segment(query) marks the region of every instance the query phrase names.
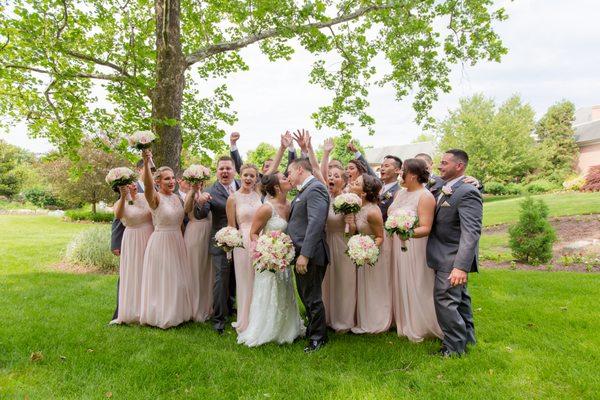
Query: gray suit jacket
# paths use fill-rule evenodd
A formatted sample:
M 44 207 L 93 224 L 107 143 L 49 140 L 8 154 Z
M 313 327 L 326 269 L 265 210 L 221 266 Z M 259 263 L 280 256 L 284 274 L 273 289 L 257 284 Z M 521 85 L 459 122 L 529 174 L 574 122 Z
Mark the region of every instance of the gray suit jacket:
M 329 249 L 326 241 L 325 232 L 325 228 L 329 210 L 329 206 L 330 200 L 328 191 L 324 184 L 319 181 L 315 178 L 308 183 L 292 202 L 287 231 L 293 241 L 296 251 L 297 256 L 302 255 L 306 256 L 314 264 L 320 266 L 326 266 L 329 262 Z
M 454 267 L 467 272 L 478 272 L 478 252 L 479 240 L 482 229 L 482 216 L 483 212 L 482 197 L 478 189 L 472 185 L 464 183 L 462 179 L 452 186 L 452 194 L 448 196 L 442 194 L 441 200 L 437 201 L 434 221 L 427 245 L 427 263 L 430 268 L 444 272 L 450 272 Z
M 226 226 L 227 226 L 226 204 L 229 196 L 227 191 L 220 182 L 216 182 L 205 191 L 211 195 L 212 199 L 201 207 L 196 204 L 194 207 L 194 214 L 197 219 L 202 219 L 207 217 L 211 212 L 212 216 L 211 241 L 210 253 L 214 255 L 224 254 L 223 250 L 216 246 L 214 237 L 217 231 Z M 239 189 L 240 185 L 239 181 L 235 180 L 236 189 Z
M 115 218 L 112 223 L 111 230 L 111 251 L 118 249 L 120 250 L 121 246 L 122 239 L 125 228 L 124 224 L 120 220 Z M 139 182 L 135 182 L 139 193 L 144 193 L 144 189 Z

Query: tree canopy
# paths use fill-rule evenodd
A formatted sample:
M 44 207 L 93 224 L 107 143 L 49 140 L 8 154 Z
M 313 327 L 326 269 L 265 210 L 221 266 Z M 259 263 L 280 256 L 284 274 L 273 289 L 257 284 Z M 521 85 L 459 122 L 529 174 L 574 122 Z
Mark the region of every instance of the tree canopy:
M 504 9 L 495 7 L 492 0 L 380 0 L 366 1 L 344 0 L 282 1 L 264 0 L 242 1 L 150 0 L 13 0 L 10 6 L 0 6 L 3 17 L 0 25 L 0 113 L 10 123 L 26 120 L 30 136 L 47 138 L 62 151 L 76 152 L 84 137 L 107 149 L 126 150 L 122 135 L 140 129 L 153 129 L 159 138 L 154 150 L 158 162 L 178 169 L 183 146 L 197 153 L 222 150 L 223 124 L 232 125 L 237 119 L 231 107 L 234 100 L 224 84 L 210 93 L 200 92 L 199 83 L 249 68 L 239 50 L 256 43 L 270 60 L 291 59 L 299 46 L 305 49 L 315 57 L 308 81 L 329 90 L 332 94 L 330 104 L 318 106 L 312 116 L 318 129 L 325 126 L 347 133 L 356 125 L 367 128 L 372 134 L 374 119 L 368 114 L 370 85 L 391 85 L 398 101 L 410 95 L 419 121 L 423 121 L 439 93 L 450 91 L 449 73 L 453 65 L 459 63 L 474 64 L 481 60 L 498 61 L 506 51 L 493 28 L 495 22 L 506 19 Z M 386 59 L 386 67 L 377 69 L 375 59 Z

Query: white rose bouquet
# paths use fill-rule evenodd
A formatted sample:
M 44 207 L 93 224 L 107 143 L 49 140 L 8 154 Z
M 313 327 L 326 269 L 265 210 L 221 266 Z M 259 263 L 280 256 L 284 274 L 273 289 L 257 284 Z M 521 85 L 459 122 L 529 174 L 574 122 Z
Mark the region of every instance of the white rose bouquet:
M 183 173 L 182 178 L 187 182 L 192 185 L 201 183 L 209 179 L 210 179 L 210 170 L 202 165 L 197 165 L 195 164 L 188 167 Z
M 280 231 L 272 231 L 260 236 L 257 241 L 252 256 L 252 263 L 257 272 L 269 271 L 274 272 L 286 270 L 293 260 L 295 255 L 295 250 L 291 238 L 286 234 Z
M 379 248 L 371 237 L 367 235 L 357 234 L 350 238 L 347 245 L 348 247 L 346 253 L 357 267 L 366 266 L 372 266 L 377 262 L 380 252 Z
M 137 174 L 132 170 L 126 167 L 117 167 L 119 168 L 114 168 L 109 171 L 105 179 L 108 184 L 114 189 L 116 189 L 120 186 L 129 185 L 137 180 Z M 128 204 L 134 204 L 131 198 L 128 193 Z
M 127 138 L 129 145 L 134 148 L 141 151 L 142 150 L 150 148 L 152 144 L 156 139 L 156 137 L 153 132 L 149 131 L 136 131 Z M 151 168 L 155 168 L 154 163 L 150 157 L 149 164 Z
M 230 253 L 234 248 L 239 247 L 243 248 L 243 239 L 241 234 L 236 228 L 227 226 L 223 228 L 216 232 L 215 236 L 216 246 L 224 250 L 227 254 L 228 259 L 232 258 L 231 257 Z
M 401 251 L 407 251 L 406 241 L 407 241 L 414 236 L 414 230 L 418 225 L 418 216 L 414 211 L 410 210 L 399 209 L 394 211 L 389 215 L 385 225 L 385 229 L 389 235 L 397 234 L 401 241 Z
M 343 193 L 337 196 L 336 196 L 333 202 L 333 209 L 336 214 L 342 214 L 346 215 L 351 214 L 355 214 L 359 212 L 362 206 L 362 202 L 361 198 L 357 195 L 353 193 Z M 345 233 L 349 233 L 349 227 L 346 223 L 345 229 Z

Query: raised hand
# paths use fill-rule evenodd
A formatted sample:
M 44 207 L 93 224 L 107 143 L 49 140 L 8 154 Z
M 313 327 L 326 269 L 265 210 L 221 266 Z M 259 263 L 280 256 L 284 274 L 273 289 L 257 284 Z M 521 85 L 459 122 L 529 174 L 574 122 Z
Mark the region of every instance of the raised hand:
M 347 150 L 352 153 L 356 153 L 358 150 L 357 148 L 352 141 L 349 141 L 347 145 Z
M 309 133 L 303 129 L 302 130 L 298 129 L 296 133 L 294 133 L 294 138 L 300 147 L 302 152 L 306 153 L 308 144 L 306 135 Z
M 281 135 L 281 147 L 284 148 L 289 148 L 293 143 L 293 138 L 289 131 L 286 131 L 286 133 Z
M 235 146 L 240 137 L 240 133 L 238 132 L 232 132 L 230 135 L 230 144 L 231 146 Z
M 333 138 L 326 138 L 323 144 L 323 148 L 324 152 L 330 153 L 334 148 L 334 142 Z

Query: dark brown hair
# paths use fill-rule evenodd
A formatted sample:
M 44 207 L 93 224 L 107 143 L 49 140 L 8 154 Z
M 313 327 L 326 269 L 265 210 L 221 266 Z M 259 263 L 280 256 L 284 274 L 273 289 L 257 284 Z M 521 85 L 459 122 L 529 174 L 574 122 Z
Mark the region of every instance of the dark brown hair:
M 360 160 L 356 159 L 353 159 L 348 162 L 349 164 L 351 163 L 355 165 L 360 174 L 366 174 L 367 172 L 367 168 L 365 164 L 365 163 Z
M 272 197 L 276 197 L 276 187 L 279 186 L 279 181 L 278 172 L 275 173 L 263 175 L 260 182 L 260 188 L 263 196 L 269 195 Z
M 366 200 L 370 202 L 378 202 L 379 193 L 382 187 L 382 183 L 379 179 L 367 174 L 362 174 L 363 184 L 363 191 L 366 195 Z
M 416 176 L 419 183 L 427 183 L 429 179 L 430 174 L 427 168 L 427 163 L 423 159 L 415 158 L 411 158 L 413 159 L 408 159 L 404 161 L 403 168 L 406 173 L 410 173 Z

